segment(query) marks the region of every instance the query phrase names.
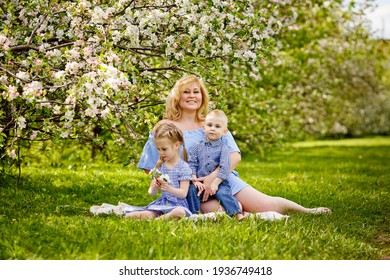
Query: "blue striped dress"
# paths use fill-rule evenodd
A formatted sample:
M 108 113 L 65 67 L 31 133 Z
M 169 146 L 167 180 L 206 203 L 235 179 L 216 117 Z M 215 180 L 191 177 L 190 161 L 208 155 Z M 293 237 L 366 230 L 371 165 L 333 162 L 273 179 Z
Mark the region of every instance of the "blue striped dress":
M 146 206 L 145 207 L 129 206 L 124 209 L 124 212 L 127 213 L 135 211 L 141 211 L 145 210 L 156 211 L 160 215 L 165 214 L 170 212 L 177 207 L 182 207 L 185 211 L 187 216 L 191 215 L 186 198 L 179 198 L 166 191 L 162 191 L 161 196 L 157 199 Z M 163 175 L 167 174 L 170 180 L 169 185 L 175 188 L 180 188 L 180 181 L 188 180 L 192 180 L 191 174 L 191 170 L 188 164 L 184 160 L 180 159 L 173 169 L 167 169 L 165 162 L 160 166 L 159 170 Z

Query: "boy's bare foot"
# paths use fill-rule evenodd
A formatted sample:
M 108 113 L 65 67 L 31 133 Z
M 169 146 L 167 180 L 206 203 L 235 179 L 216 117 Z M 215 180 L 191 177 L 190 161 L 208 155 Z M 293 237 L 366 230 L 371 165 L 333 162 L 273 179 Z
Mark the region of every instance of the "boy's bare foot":
M 239 212 L 236 216 L 236 219 L 239 221 L 241 221 L 250 216 L 251 213 L 247 212 L 242 213 L 244 214 L 240 213 Z

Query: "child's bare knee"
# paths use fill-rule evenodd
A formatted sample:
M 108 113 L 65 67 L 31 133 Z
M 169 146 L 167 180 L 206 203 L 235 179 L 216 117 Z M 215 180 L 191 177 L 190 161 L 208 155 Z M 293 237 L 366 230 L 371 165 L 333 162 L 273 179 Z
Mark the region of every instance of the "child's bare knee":
M 182 217 L 186 216 L 185 210 L 183 208 L 179 207 L 177 208 L 176 208 L 172 211 L 172 215 L 175 217 Z

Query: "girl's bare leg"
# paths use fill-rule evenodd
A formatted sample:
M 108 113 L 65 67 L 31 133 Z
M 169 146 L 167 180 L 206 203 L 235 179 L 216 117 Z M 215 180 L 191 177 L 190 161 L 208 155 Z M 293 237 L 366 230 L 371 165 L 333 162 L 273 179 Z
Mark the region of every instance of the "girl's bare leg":
M 185 210 L 181 207 L 177 207 L 172 210 L 172 211 L 157 218 L 158 219 L 166 220 L 170 220 L 176 218 L 176 219 L 183 218 L 187 215 L 186 214 Z
M 284 198 L 271 196 L 264 194 L 250 186 L 248 186 L 239 191 L 235 196 L 239 201 L 242 205 L 245 212 L 262 212 L 273 211 L 277 212 L 281 214 L 286 214 L 294 212 L 298 212 L 316 214 L 331 213 L 330 209 L 325 207 L 311 208 L 306 208 L 294 202 Z
M 125 216 L 125 218 L 132 219 L 149 220 L 150 220 L 156 217 L 157 215 L 157 213 L 153 211 L 150 211 L 146 210 L 144 211 L 136 211 L 128 213 Z

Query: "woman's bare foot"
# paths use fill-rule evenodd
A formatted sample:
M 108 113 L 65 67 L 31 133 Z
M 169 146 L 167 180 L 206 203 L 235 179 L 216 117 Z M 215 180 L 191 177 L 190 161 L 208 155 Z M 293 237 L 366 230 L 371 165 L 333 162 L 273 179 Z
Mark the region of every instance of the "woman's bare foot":
M 323 207 L 319 207 L 315 208 L 309 208 L 307 213 L 314 214 L 330 214 L 328 215 L 332 214 L 332 212 L 329 208 Z

